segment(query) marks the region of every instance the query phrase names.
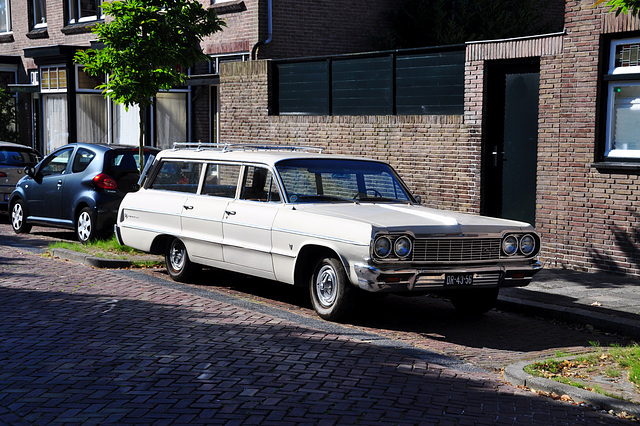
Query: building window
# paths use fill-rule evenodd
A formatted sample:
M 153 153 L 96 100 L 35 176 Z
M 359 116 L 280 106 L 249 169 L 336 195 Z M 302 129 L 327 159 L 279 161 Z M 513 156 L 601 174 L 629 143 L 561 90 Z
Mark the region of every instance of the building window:
M 30 29 L 38 29 L 47 27 L 46 12 L 46 0 L 29 0 Z
M 640 119 L 640 39 L 630 39 L 616 40 L 611 43 L 608 72 L 605 78 L 607 82 L 607 117 L 605 157 L 611 159 L 640 159 Z
M 12 31 L 11 22 L 10 0 L 0 0 L 0 33 L 6 33 Z
M 67 4 L 69 17 L 68 22 L 70 24 L 74 24 L 83 22 L 94 21 L 102 18 L 102 14 L 100 6 L 101 2 L 100 0 L 68 0 Z
M 40 74 L 41 90 L 43 93 L 60 92 L 66 92 L 67 88 L 67 77 L 66 68 L 62 66 L 52 66 L 50 67 L 41 67 Z
M 67 69 L 63 66 L 49 66 L 40 68 L 40 85 L 43 101 L 44 147 L 45 155 L 68 142 L 67 100 Z
M 84 72 L 82 67 L 76 67 L 77 73 L 77 100 L 76 104 L 77 130 L 77 137 L 79 142 L 98 143 L 108 143 L 107 120 L 107 102 L 99 89 L 95 88 L 103 82 L 103 78 L 90 76 Z

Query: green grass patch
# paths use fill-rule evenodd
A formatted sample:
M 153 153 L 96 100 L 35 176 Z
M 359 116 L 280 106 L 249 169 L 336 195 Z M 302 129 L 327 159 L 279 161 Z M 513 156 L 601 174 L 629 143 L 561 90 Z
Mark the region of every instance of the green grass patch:
M 127 260 L 131 260 L 132 256 L 143 256 L 147 253 L 119 244 L 114 235 L 109 239 L 101 239 L 95 240 L 87 244 L 83 244 L 76 242 L 69 242 L 61 241 L 52 243 L 48 246 L 50 250 L 55 248 L 71 250 L 96 257 L 107 259 Z M 161 266 L 164 262 L 155 260 L 132 260 L 132 265 L 136 267 L 152 267 Z

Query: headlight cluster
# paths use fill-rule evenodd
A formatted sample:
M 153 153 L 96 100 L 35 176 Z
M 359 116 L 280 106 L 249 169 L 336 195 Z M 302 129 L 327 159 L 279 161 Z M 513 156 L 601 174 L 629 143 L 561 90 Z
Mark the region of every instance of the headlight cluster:
M 536 238 L 530 234 L 519 235 L 515 234 L 509 234 L 504 237 L 502 241 L 502 252 L 507 256 L 512 256 L 519 253 L 525 256 L 529 256 L 535 253 L 537 248 L 536 243 Z
M 408 236 L 400 235 L 402 236 L 387 235 L 380 236 L 375 239 L 373 248 L 374 254 L 377 258 L 384 259 L 389 258 L 406 259 L 410 257 L 412 252 L 413 246 L 412 240 Z

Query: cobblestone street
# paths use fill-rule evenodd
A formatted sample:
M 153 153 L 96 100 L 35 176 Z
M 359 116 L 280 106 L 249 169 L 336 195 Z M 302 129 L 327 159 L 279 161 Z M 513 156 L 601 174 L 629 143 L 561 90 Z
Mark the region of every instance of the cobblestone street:
M 233 296 L 174 284 L 148 274 L 101 270 L 53 259 L 17 248 L 4 246 L 0 258 L 0 290 L 3 300 L 0 310 L 2 345 L 0 351 L 0 422 L 7 424 L 44 424 L 64 422 L 138 424 L 160 423 L 273 424 L 438 424 L 539 424 L 614 423 L 620 420 L 593 410 L 538 396 L 503 383 L 499 374 L 460 363 L 445 367 L 393 347 L 362 341 L 352 327 L 336 326 L 335 333 L 292 319 L 283 319 L 238 303 L 228 303 Z

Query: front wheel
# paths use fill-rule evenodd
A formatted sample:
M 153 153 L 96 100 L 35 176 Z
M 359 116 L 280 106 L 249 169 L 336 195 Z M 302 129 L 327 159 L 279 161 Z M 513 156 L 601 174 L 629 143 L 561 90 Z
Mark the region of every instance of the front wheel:
M 483 314 L 494 308 L 496 306 L 499 289 L 497 288 L 492 288 L 488 289 L 469 289 L 465 291 L 460 291 L 450 295 L 449 299 L 455 308 L 463 315 L 478 315 Z
M 334 321 L 343 317 L 349 309 L 352 301 L 353 290 L 341 262 L 337 258 L 329 257 L 321 260 L 317 263 L 311 276 L 310 285 L 310 294 L 313 307 L 319 316 L 324 319 Z
M 180 282 L 186 282 L 198 269 L 197 265 L 196 265 L 189 260 L 188 254 L 184 244 L 179 238 L 174 238 L 168 246 L 165 255 L 165 261 L 168 274 L 174 280 Z
M 90 208 L 85 206 L 80 212 L 77 218 L 76 223 L 76 232 L 78 240 L 83 244 L 86 244 L 95 239 L 97 234 L 95 227 L 94 217 Z
M 26 216 L 24 207 L 24 203 L 20 198 L 13 203 L 11 210 L 11 224 L 14 231 L 17 234 L 30 232 L 31 226 L 26 223 Z

